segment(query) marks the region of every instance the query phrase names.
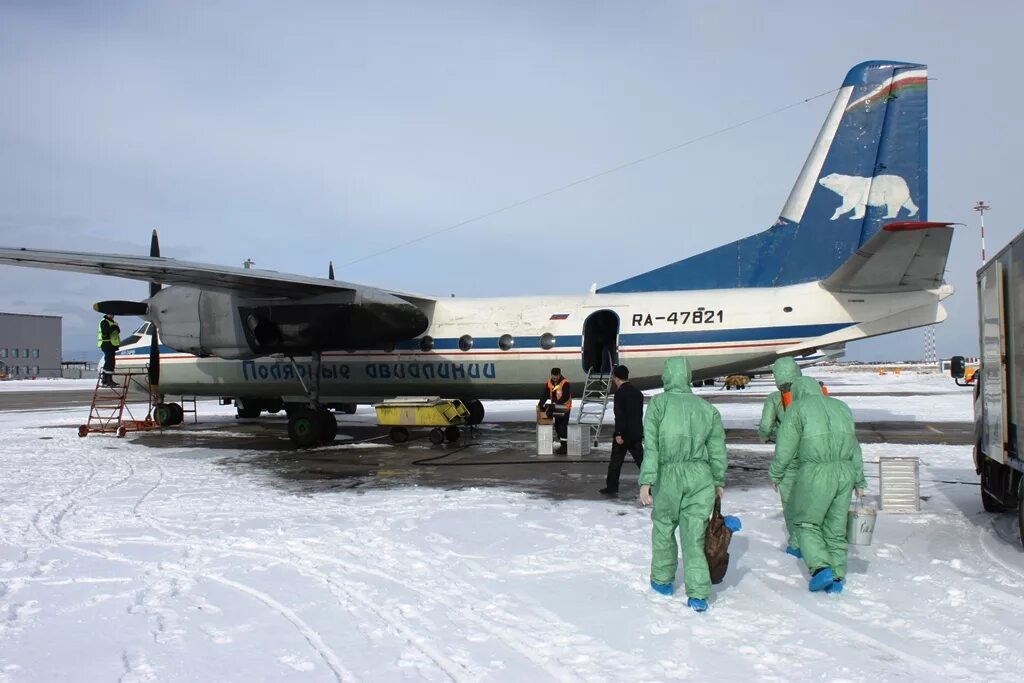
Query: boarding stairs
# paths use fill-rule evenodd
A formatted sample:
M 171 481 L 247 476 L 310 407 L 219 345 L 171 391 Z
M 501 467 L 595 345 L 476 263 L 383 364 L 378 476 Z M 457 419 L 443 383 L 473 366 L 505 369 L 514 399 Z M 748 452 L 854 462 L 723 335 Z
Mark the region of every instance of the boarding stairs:
M 84 437 L 91 433 L 114 433 L 121 438 L 129 431 L 137 431 L 153 429 L 157 426 L 151 416 L 152 402 L 148 371 L 144 369 L 132 369 L 114 372 L 113 377 L 119 382 L 119 386 L 109 387 L 102 385 L 102 373 L 98 378 L 90 408 L 88 422 L 78 428 L 79 437 Z M 143 392 L 146 397 L 146 416 L 137 420 L 128 404 L 128 394 L 132 387 Z
M 598 445 L 609 398 L 612 391 L 612 362 L 605 362 L 601 368 L 591 368 L 587 377 L 580 403 L 580 408 L 576 418 L 576 424 L 589 425 L 591 438 L 594 446 Z

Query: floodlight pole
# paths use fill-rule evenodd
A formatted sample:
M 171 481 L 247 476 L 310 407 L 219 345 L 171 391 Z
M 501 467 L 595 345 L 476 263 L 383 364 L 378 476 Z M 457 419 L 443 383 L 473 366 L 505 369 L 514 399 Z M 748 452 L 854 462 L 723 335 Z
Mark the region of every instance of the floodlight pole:
M 980 214 L 981 242 L 981 254 L 982 264 L 986 263 L 985 242 L 984 219 L 984 212 L 992 208 L 983 201 L 978 201 L 972 209 L 976 211 Z

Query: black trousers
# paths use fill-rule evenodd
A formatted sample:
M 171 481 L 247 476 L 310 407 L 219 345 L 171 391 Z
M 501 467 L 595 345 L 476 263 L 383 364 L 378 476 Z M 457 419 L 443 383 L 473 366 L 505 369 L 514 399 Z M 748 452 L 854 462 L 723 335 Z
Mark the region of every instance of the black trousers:
M 613 441 L 611 452 L 611 459 L 609 465 L 606 481 L 606 487 L 612 491 L 617 491 L 619 487 L 619 479 L 627 451 L 628 451 L 639 469 L 641 467 L 643 459 L 643 441 L 640 439 L 630 441 L 624 441 L 623 445 Z
M 570 416 L 567 412 L 565 415 L 554 418 L 554 425 L 555 431 L 559 439 L 563 440 L 563 441 L 567 439 L 567 428 Z
M 103 342 L 100 347 L 104 354 L 104 358 L 103 371 L 105 375 L 110 375 L 114 372 L 115 366 L 115 353 L 118 348 L 109 342 Z

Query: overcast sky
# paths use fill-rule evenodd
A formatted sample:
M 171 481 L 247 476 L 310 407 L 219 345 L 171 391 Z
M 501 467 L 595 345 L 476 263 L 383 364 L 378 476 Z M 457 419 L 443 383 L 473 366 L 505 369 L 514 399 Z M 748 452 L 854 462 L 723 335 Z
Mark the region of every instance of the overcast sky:
M 341 279 L 417 292 L 456 296 L 581 293 L 765 229 L 775 221 L 833 99 L 831 95 L 386 255 L 363 258 L 477 215 L 838 87 L 849 67 L 868 58 L 923 62 L 930 68 L 930 219 L 964 222 L 954 240 L 947 279 L 959 289 L 938 332 L 939 355 L 977 352 L 974 273 L 980 261 L 976 200 L 988 200 L 987 242 L 990 255 L 1020 231 L 1021 174 L 1013 170 L 1024 152 L 1021 128 L 1022 3 L 904 2 L 484 2 L 250 2 L 40 3 L 3 1 L 0 10 L 0 245 L 146 254 L 150 229 L 159 228 L 164 255 L 236 266 L 249 257 L 261 268 L 323 276 L 332 258 Z M 95 340 L 94 300 L 146 297 L 145 283 L 0 266 L 0 310 L 63 315 L 65 351 L 89 350 Z M 923 355 L 922 330 L 850 344 L 849 358 L 904 359 Z

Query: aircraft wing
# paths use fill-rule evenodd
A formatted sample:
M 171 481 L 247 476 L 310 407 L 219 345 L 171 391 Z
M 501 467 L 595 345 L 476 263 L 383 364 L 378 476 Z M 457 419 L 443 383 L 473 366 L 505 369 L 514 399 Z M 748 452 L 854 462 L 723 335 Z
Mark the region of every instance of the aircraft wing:
M 254 296 L 297 298 L 321 294 L 370 289 L 364 286 L 330 279 L 280 273 L 275 271 L 215 265 L 185 261 L 170 258 L 98 253 L 7 248 L 0 248 L 0 264 L 103 275 L 163 284 L 185 286 L 216 291 L 231 292 Z M 415 304 L 433 301 L 430 297 L 381 290 Z
M 853 255 L 828 277 L 822 281 L 822 286 L 829 291 L 860 293 L 896 293 L 936 289 L 942 285 L 953 232 L 952 224 L 933 222 L 894 222 L 886 225 L 856 251 Z

